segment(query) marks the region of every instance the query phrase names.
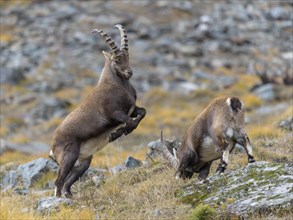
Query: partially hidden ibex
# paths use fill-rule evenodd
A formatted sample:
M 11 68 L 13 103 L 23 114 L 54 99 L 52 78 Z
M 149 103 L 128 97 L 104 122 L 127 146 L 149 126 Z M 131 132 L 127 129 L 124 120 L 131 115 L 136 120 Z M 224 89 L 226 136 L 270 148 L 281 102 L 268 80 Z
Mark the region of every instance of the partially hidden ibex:
M 94 153 L 100 150 L 106 145 L 123 135 L 127 135 L 135 129 L 146 114 L 146 110 L 136 106 L 136 91 L 129 81 L 133 73 L 129 63 L 128 41 L 126 33 L 121 25 L 114 25 L 119 29 L 121 37 L 121 45 L 119 49 L 111 38 L 101 30 L 95 29 L 91 32 L 100 34 L 105 40 L 111 51 L 112 52 L 108 53 L 103 51 L 106 61 L 99 80 L 96 86 L 86 99 L 84 99 L 78 107 L 68 115 L 56 130 L 54 134 L 52 148 L 49 156 L 59 164 L 58 176 L 55 182 L 56 188 L 55 195 L 60 197 L 63 193 L 67 198 L 72 196 L 70 188 L 85 172 L 89 167 Z
M 163 140 L 163 136 L 161 133 L 161 138 L 163 153 L 175 169 L 177 170 L 176 177 L 187 178 L 191 178 L 194 173 L 199 173 L 199 179 L 204 179 L 208 176 L 212 162 L 221 158 L 221 162 L 218 167 L 217 172 L 223 173 L 228 163 L 229 154 L 237 143 L 244 147 L 248 156 L 248 162 L 250 163 L 255 162 L 250 141 L 245 131 L 244 124 L 244 108 L 243 103 L 238 97 L 221 97 L 215 99 L 205 108 L 201 114 L 196 117 L 194 121 L 187 130 L 182 144 L 177 151 L 174 151 L 173 156 L 166 146 L 167 142 Z

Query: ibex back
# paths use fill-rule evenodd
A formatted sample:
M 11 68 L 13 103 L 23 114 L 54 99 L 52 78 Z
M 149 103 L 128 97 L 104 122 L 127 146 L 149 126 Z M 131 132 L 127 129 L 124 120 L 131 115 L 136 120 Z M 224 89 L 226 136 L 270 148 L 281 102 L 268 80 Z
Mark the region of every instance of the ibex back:
M 217 170 L 220 173 L 224 172 L 228 163 L 229 153 L 232 151 L 236 144 L 243 146 L 247 153 L 248 157 L 248 162 L 251 163 L 255 161 L 254 158 L 251 144 L 244 127 L 244 107 L 242 101 L 236 97 L 221 97 L 213 100 L 193 122 L 186 131 L 183 143 L 174 155 L 170 153 L 165 145 L 167 142 L 163 142 L 163 137 L 161 136 L 164 154 L 176 170 L 179 177 L 186 178 L 191 178 L 194 173 L 199 173 L 199 178 L 204 179 L 208 176 L 211 165 L 213 161 L 221 158 L 221 162 Z
M 56 189 L 55 196 L 61 196 L 63 192 L 67 197 L 73 196 L 70 189 L 74 182 L 75 182 L 83 175 L 90 165 L 93 155 L 96 151 L 101 150 L 104 146 L 122 136 L 131 133 L 145 116 L 146 112 L 144 108 L 140 108 L 136 106 L 136 92 L 129 80 L 133 73 L 129 63 L 128 41 L 126 33 L 121 25 L 116 25 L 120 32 L 121 36 L 121 45 L 120 50 L 111 38 L 101 30 L 94 29 L 92 33 L 99 33 L 106 41 L 111 51 L 112 52 L 108 53 L 103 51 L 106 61 L 99 80 L 96 86 L 86 99 L 84 99 L 78 107 L 68 115 L 54 133 L 52 149 L 50 155 L 59 165 L 57 181 L 55 181 Z

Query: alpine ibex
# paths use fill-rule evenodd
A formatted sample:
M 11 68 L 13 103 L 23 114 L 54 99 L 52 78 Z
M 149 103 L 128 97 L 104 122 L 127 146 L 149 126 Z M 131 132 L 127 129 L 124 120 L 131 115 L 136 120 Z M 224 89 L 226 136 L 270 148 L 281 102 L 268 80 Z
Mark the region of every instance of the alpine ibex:
M 129 63 L 128 41 L 125 31 L 121 25 L 114 25 L 119 29 L 121 37 L 121 45 L 119 49 L 111 38 L 101 30 L 95 29 L 91 32 L 100 34 L 105 40 L 111 51 L 112 52 L 108 53 L 103 51 L 106 61 L 97 85 L 89 95 L 81 103 L 77 108 L 68 115 L 56 130 L 54 134 L 52 148 L 49 156 L 59 164 L 58 176 L 55 182 L 56 188 L 55 195 L 60 197 L 63 192 L 68 197 L 72 196 L 70 188 L 85 172 L 89 167 L 94 153 L 100 150 L 106 145 L 123 135 L 127 135 L 135 129 L 146 114 L 146 110 L 136 106 L 136 91 L 129 81 L 133 73 Z
M 244 147 L 248 156 L 248 162 L 250 163 L 255 162 L 250 141 L 244 129 L 244 107 L 242 101 L 236 97 L 221 97 L 213 100 L 194 121 L 187 130 L 182 144 L 177 151 L 173 152 L 174 156 L 168 151 L 161 133 L 161 140 L 163 148 L 163 153 L 172 165 L 177 170 L 176 174 L 183 178 L 191 178 L 194 173 L 199 173 L 199 179 L 204 179 L 208 176 L 211 164 L 215 160 L 221 158 L 221 162 L 218 167 L 217 172 L 223 173 L 228 163 L 229 154 L 237 143 Z

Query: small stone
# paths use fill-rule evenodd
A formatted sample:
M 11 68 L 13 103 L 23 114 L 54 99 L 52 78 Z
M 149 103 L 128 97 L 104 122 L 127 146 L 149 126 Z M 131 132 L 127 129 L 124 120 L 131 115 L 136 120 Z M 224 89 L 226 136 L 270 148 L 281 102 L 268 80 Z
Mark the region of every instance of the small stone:
M 293 117 L 289 117 L 288 119 L 280 121 L 278 127 L 282 128 L 286 130 L 292 131 L 293 129 Z
M 118 165 L 114 167 L 110 168 L 110 170 L 112 174 L 116 174 L 121 171 L 125 170 L 128 168 L 123 164 L 119 164 L 121 165 Z
M 142 162 L 141 161 L 134 158 L 130 156 L 126 159 L 125 164 L 125 166 L 128 168 L 134 168 L 138 167 L 142 165 Z
M 46 213 L 50 213 L 55 211 L 59 211 L 61 205 L 64 205 L 69 206 L 73 204 L 72 200 L 67 198 L 49 197 L 45 198 L 43 198 L 38 200 L 38 202 L 36 210 L 39 212 Z
M 261 86 L 260 86 L 256 88 L 253 92 L 254 94 L 263 100 L 267 101 L 271 101 L 275 99 L 276 98 L 276 94 L 275 93 L 273 84 L 266 84 Z
M 102 176 L 94 176 L 93 175 L 92 180 L 96 187 L 99 187 L 104 181 L 104 177 Z

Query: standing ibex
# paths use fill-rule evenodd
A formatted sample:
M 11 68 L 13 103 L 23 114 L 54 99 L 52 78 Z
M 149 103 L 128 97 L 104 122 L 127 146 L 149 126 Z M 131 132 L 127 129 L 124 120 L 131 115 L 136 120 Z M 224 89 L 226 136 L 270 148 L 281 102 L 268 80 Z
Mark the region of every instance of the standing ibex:
M 72 196 L 70 189 L 73 183 L 75 182 L 83 175 L 90 165 L 92 159 L 92 155 L 97 151 L 101 150 L 104 146 L 122 136 L 130 133 L 135 129 L 146 114 L 146 110 L 136 106 L 136 92 L 129 80 L 133 73 L 129 64 L 128 42 L 126 33 L 121 25 L 116 25 L 120 32 L 121 36 L 121 45 L 120 50 L 111 38 L 101 30 L 96 29 L 91 32 L 95 33 L 99 33 L 105 40 L 111 51 L 110 54 L 103 51 L 106 61 L 99 80 L 96 86 L 86 99 L 84 99 L 78 107 L 68 115 L 54 133 L 52 149 L 50 155 L 59 165 L 58 176 L 55 182 L 56 188 L 55 194 L 60 197 L 63 192 L 67 196 Z
M 213 100 L 194 121 L 187 130 L 182 144 L 179 148 L 177 152 L 174 152 L 174 156 L 169 152 L 161 134 L 161 140 L 163 147 L 163 152 L 174 168 L 177 169 L 177 174 L 183 178 L 191 178 L 194 173 L 199 173 L 199 178 L 204 179 L 208 176 L 211 164 L 215 160 L 221 158 L 221 163 L 216 171 L 221 173 L 225 170 L 228 163 L 229 154 L 233 149 L 236 144 L 242 145 L 245 149 L 247 153 L 249 163 L 255 162 L 250 142 L 244 128 L 244 110 L 242 101 L 236 97 L 221 97 Z

